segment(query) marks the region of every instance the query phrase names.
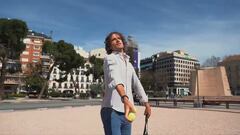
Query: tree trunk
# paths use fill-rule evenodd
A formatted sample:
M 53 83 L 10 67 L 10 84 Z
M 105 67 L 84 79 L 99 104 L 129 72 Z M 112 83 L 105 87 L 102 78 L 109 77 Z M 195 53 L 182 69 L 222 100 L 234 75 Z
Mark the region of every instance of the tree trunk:
M 45 81 L 44 84 L 38 97 L 38 99 L 41 99 L 44 92 L 48 84 L 48 82 L 50 78 L 51 73 L 55 65 L 54 63 L 52 67 L 50 67 L 49 72 L 46 79 L 46 83 Z
M 3 100 L 4 98 L 4 84 L 6 72 L 6 68 L 7 58 L 2 58 L 4 59 L 0 62 L 2 62 L 2 66 L 0 80 L 0 100 Z
M 73 82 L 75 93 L 76 95 L 78 92 L 77 90 L 77 86 L 76 82 L 73 78 L 73 72 L 72 71 L 70 72 L 71 78 L 72 83 Z

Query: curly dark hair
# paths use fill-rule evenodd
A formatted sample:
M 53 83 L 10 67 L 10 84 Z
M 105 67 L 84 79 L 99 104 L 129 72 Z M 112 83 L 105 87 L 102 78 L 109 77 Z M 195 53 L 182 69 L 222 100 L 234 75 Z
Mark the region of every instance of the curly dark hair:
M 127 44 L 127 42 L 123 34 L 119 32 L 111 32 L 111 34 L 110 32 L 106 38 L 105 39 L 105 43 L 104 41 L 105 45 L 105 49 L 107 53 L 107 54 L 111 54 L 113 50 L 111 48 L 111 37 L 114 33 L 115 34 L 119 35 L 123 43 L 124 47 L 123 51 L 124 49 L 124 52 L 126 52 Z

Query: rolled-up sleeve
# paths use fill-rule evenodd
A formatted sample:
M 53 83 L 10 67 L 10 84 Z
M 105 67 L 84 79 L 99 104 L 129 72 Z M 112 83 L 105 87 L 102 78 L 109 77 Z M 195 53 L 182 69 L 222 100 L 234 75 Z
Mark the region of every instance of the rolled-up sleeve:
M 108 83 L 110 84 L 107 84 L 115 88 L 116 86 L 120 84 L 124 85 L 123 78 L 122 80 L 120 65 L 119 66 L 115 58 L 113 57 L 105 57 L 104 62 L 104 69 L 105 67 L 104 71 L 106 75 L 107 78 L 105 78 L 109 81 Z
M 139 96 L 140 102 L 148 102 L 148 98 L 140 81 L 137 75 L 136 74 L 135 70 L 133 68 L 132 71 L 133 69 L 132 78 L 132 85 L 134 90 L 137 94 Z

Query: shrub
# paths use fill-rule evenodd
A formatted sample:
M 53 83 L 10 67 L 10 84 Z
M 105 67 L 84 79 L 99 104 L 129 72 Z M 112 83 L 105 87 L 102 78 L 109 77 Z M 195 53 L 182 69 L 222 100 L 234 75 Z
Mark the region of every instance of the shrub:
M 52 90 L 54 91 L 49 91 L 49 96 L 54 97 L 59 97 L 63 94 L 59 91 L 56 91 Z

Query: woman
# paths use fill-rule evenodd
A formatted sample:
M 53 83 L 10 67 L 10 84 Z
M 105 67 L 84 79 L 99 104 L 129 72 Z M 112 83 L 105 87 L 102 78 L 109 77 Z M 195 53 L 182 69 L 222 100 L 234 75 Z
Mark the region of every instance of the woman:
M 104 128 L 105 135 L 131 135 L 131 122 L 127 118 L 129 112 L 135 112 L 132 90 L 136 92 L 140 98 L 140 100 L 145 106 L 145 115 L 149 118 L 151 114 L 151 109 L 149 104 L 148 99 L 131 63 L 129 61 L 129 56 L 125 52 L 127 43 L 124 37 L 121 33 L 117 32 L 112 32 L 105 38 L 105 48 L 108 55 L 104 59 L 104 79 L 105 89 L 101 112 L 101 116 Z

